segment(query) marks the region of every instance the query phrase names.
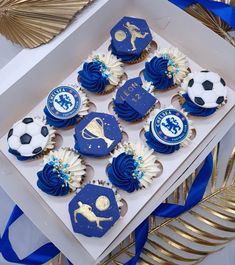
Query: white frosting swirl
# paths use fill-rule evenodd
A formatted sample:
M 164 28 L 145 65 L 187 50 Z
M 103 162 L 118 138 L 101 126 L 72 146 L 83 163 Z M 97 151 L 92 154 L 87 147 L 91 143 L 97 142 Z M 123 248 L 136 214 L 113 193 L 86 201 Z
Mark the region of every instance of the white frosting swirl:
M 98 61 L 105 65 L 107 68 L 104 72 L 104 74 L 106 74 L 109 81 L 111 85 L 113 85 L 117 86 L 120 81 L 120 78 L 123 76 L 124 72 L 123 68 L 123 64 L 120 59 L 119 59 L 109 51 L 108 52 L 104 54 L 96 52 L 94 52 L 88 57 L 87 62 Z
M 112 163 L 112 159 L 118 157 L 121 153 L 132 154 L 134 159 L 134 160 L 138 161 L 139 165 L 139 168 L 140 172 L 143 172 L 143 177 L 139 179 L 140 182 L 143 187 L 147 187 L 151 182 L 152 184 L 152 179 L 157 176 L 160 171 L 159 164 L 157 161 L 157 157 L 153 149 L 150 149 L 147 145 L 143 145 L 139 143 L 136 144 L 128 142 L 129 143 L 125 142 L 124 144 L 120 144 L 116 150 L 111 154 L 112 158 L 110 159 L 110 163 Z M 142 158 L 139 161 L 138 158 Z
M 174 84 L 180 84 L 184 78 L 188 75 L 189 71 L 188 70 L 189 64 L 187 59 L 185 55 L 178 50 L 177 48 L 171 47 L 170 48 L 166 48 L 158 49 L 154 52 L 154 56 L 159 57 L 163 57 L 164 59 L 168 59 L 170 63 L 170 65 L 168 65 L 168 71 L 172 74 L 174 82 Z M 151 60 L 150 58 L 149 61 Z
M 88 114 L 89 110 L 89 100 L 86 94 L 79 85 L 73 85 L 75 84 L 71 85 L 69 85 L 78 91 L 79 93 L 79 95 L 81 99 L 81 106 L 78 112 L 78 115 L 82 117 Z
M 75 190 L 80 187 L 84 176 L 86 172 L 86 167 L 83 163 L 82 159 L 81 159 L 79 154 L 78 154 L 74 151 L 68 148 L 60 148 L 59 150 L 55 150 L 51 151 L 48 155 L 45 155 L 43 159 L 45 164 L 55 160 L 55 159 L 59 161 L 62 166 L 62 167 L 59 168 L 67 175 L 68 175 L 68 182 L 70 189 L 74 191 Z

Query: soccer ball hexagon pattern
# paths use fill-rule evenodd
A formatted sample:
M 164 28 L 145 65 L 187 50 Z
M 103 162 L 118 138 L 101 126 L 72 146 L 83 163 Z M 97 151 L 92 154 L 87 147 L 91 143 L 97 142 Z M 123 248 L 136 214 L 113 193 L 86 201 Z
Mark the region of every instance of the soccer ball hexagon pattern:
M 195 104 L 201 107 L 206 108 L 212 108 L 216 107 L 220 105 L 225 101 L 227 94 L 227 89 L 225 81 L 216 73 L 205 70 L 202 70 L 204 71 L 192 73 L 188 76 L 189 80 L 187 86 L 187 91 L 190 98 Z
M 8 144 L 10 149 L 16 154 L 20 156 L 28 157 L 37 155 L 42 152 L 45 148 L 49 140 L 49 131 L 47 127 L 41 120 L 36 118 L 26 117 L 13 125 L 8 134 Z

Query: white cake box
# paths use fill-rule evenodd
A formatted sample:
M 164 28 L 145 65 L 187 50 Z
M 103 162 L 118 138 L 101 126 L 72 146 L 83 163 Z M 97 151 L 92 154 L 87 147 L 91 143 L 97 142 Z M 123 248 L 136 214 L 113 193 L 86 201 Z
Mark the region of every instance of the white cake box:
M 234 100 L 235 76 L 234 48 L 228 43 L 181 10 L 164 0 L 155 1 L 151 0 L 142 1 L 138 0 L 97 0 L 79 15 L 69 28 L 48 44 L 33 50 L 24 49 L 15 56 L 0 72 L 1 87 L 0 104 L 0 151 L 0 184 L 3 188 L 42 232 L 76 265 L 85 264 L 97 264 L 148 216 L 203 160 L 206 156 L 231 127 L 234 119 Z M 208 69 L 219 73 L 226 81 L 229 87 L 227 104 L 210 117 L 206 118 L 191 118 L 196 132 L 195 137 L 191 143 L 174 154 L 168 155 L 158 155 L 158 159 L 162 166 L 163 170 L 160 176 L 154 179 L 153 184 L 147 189 L 130 194 L 119 191 L 127 204 L 127 213 L 101 238 L 88 238 L 73 232 L 68 212 L 68 204 L 74 195 L 59 198 L 46 195 L 39 190 L 36 185 L 37 178 L 35 173 L 42 167 L 42 160 L 36 160 L 29 162 L 20 162 L 7 152 L 6 134 L 13 123 L 30 112 L 34 115 L 42 115 L 42 111 L 48 91 L 52 88 L 61 84 L 67 84 L 76 82 L 77 72 L 82 62 L 92 50 L 107 50 L 110 42 L 109 31 L 124 15 L 139 17 L 146 19 L 153 32 L 154 38 L 160 47 L 175 46 L 189 57 L 191 71 Z M 90 167 L 89 176 L 95 179 L 106 179 L 105 170 L 109 158 L 97 159 L 89 159 L 85 160 Z M 113 94 L 102 96 L 88 95 L 97 111 L 112 112 L 109 105 Z M 121 121 L 122 127 L 132 141 L 140 140 L 140 132 L 144 122 L 137 123 L 130 125 Z M 179 89 L 175 89 L 158 95 L 162 107 L 170 104 L 177 105 L 174 97 Z M 125 66 L 128 78 L 136 77 L 144 67 L 144 62 L 130 66 Z M 73 147 L 73 130 L 59 131 L 64 145 Z

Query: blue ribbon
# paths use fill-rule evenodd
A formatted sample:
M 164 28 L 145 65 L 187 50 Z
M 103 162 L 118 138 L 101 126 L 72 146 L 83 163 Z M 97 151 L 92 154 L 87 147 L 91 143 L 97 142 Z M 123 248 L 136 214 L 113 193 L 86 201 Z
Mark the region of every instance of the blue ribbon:
M 37 265 L 43 264 L 49 261 L 61 252 L 51 243 L 48 243 L 42 246 L 28 256 L 23 259 L 19 259 L 19 258 L 13 249 L 9 239 L 9 229 L 12 224 L 23 214 L 22 210 L 17 206 L 15 206 L 9 219 L 2 237 L 2 239 L 0 239 L 0 252 L 6 261 L 20 264 Z
M 210 153 L 205 160 L 204 164 L 195 179 L 191 187 L 184 205 L 181 205 L 169 203 L 163 203 L 153 211 L 152 215 L 161 217 L 170 218 L 176 217 L 180 215 L 189 210 L 201 201 L 205 192 L 207 186 L 213 170 L 213 160 L 212 153 Z M 135 265 L 139 258 L 148 236 L 148 217 L 139 225 L 135 231 L 135 238 L 136 244 L 135 255 L 132 259 L 125 263 L 125 265 Z
M 168 0 L 172 3 L 183 9 L 188 7 L 194 4 L 199 4 L 211 12 L 215 15 L 219 17 L 230 26 L 234 29 L 235 29 L 235 8 L 232 6 L 222 2 L 218 2 L 209 0 Z
M 187 211 L 193 207 L 200 202 L 203 197 L 205 191 L 213 169 L 213 160 L 211 152 L 206 159 L 203 166 L 194 181 L 189 192 L 184 206 L 175 204 L 167 203 L 163 203 L 152 213 L 154 216 L 158 216 L 168 218 L 175 217 Z M 20 260 L 17 255 L 13 249 L 11 244 L 9 240 L 9 228 L 23 213 L 19 207 L 15 206 L 6 227 L 1 240 L 0 241 L 0 252 L 7 261 L 21 264 L 38 265 L 44 264 L 59 254 L 60 251 L 51 243 L 47 243 L 32 253 L 24 259 Z M 135 237 L 136 241 L 135 248 L 135 256 L 124 265 L 135 265 L 139 258 L 148 236 L 149 224 L 147 218 L 139 225 L 135 231 Z M 68 260 L 69 265 L 73 264 Z

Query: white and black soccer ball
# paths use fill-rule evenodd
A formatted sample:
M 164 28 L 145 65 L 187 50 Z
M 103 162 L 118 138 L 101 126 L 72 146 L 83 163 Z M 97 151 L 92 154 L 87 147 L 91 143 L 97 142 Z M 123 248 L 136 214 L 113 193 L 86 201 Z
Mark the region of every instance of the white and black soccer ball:
M 218 106 L 225 102 L 225 101 L 227 94 L 227 89 L 225 81 L 216 73 L 205 70 L 204 70 L 200 72 L 190 73 L 187 79 L 187 82 L 186 87 L 188 95 L 193 102 L 197 105 L 204 108 L 213 108 Z
M 9 151 L 16 156 L 31 157 L 35 156 L 41 153 L 46 147 L 50 139 L 50 135 L 48 127 L 38 118 L 26 117 L 13 125 L 8 134 L 8 138 L 7 139 L 9 147 Z

